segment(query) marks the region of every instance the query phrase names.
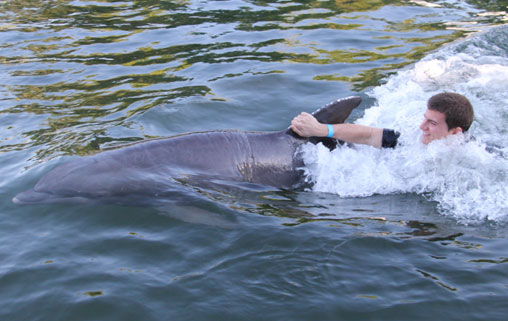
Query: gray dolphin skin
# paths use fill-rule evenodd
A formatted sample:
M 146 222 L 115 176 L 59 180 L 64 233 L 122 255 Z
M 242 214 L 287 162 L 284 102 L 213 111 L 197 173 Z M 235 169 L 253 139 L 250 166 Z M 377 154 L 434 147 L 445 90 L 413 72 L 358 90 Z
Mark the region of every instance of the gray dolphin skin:
M 302 186 L 304 181 L 302 168 L 303 162 L 297 153 L 298 147 L 307 142 L 316 144 L 320 142 L 331 149 L 335 148 L 337 140 L 329 138 L 301 138 L 291 129 L 275 132 L 216 131 L 197 132 L 159 139 L 148 140 L 101 152 L 91 156 L 81 157 L 59 166 L 49 172 L 39 180 L 33 188 L 15 196 L 12 201 L 17 204 L 98 202 L 127 203 L 131 200 L 142 198 L 169 198 L 178 193 L 182 187 L 178 180 L 197 179 L 203 181 L 217 179 L 229 181 L 257 183 L 283 189 L 293 189 Z M 354 109 L 360 104 L 362 98 L 354 96 L 337 100 L 324 106 L 312 114 L 322 123 L 343 123 Z

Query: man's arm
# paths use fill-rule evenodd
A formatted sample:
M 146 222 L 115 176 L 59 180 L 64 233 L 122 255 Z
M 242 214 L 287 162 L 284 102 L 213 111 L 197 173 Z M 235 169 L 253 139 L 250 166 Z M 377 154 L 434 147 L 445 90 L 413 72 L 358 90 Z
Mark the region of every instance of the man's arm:
M 380 148 L 382 145 L 383 130 L 384 129 L 354 124 L 332 124 L 334 131 L 333 137 L 349 143 L 364 144 Z M 313 136 L 324 137 L 328 135 L 328 126 L 317 121 L 315 117 L 310 114 L 303 112 L 292 120 L 290 128 L 302 137 L 309 137 Z

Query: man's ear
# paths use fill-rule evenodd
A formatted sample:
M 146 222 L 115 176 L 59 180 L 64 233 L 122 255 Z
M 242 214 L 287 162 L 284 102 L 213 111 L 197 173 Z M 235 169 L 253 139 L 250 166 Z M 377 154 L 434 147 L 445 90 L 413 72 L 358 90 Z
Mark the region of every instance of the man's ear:
M 462 133 L 463 131 L 461 127 L 456 127 L 454 128 L 450 130 L 449 129 L 449 134 L 453 134 L 451 135 Z

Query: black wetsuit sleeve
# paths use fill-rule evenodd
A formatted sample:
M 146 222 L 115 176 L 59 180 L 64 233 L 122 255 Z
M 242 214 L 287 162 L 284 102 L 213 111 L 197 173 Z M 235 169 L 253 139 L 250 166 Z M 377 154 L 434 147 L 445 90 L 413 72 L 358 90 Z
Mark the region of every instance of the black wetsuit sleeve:
M 382 142 L 382 147 L 385 148 L 392 148 L 396 147 L 400 133 L 391 129 L 383 129 Z

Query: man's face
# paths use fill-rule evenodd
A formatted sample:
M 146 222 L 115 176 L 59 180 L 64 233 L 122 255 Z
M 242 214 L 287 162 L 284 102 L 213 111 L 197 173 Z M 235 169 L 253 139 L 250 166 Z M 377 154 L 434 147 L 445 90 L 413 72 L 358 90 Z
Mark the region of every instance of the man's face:
M 420 127 L 422 131 L 422 143 L 427 144 L 435 140 L 440 139 L 447 136 L 451 134 L 455 134 L 462 131 L 460 127 L 452 129 L 448 129 L 448 125 L 446 123 L 446 118 L 445 114 L 428 108 L 424 114 L 424 119 Z

